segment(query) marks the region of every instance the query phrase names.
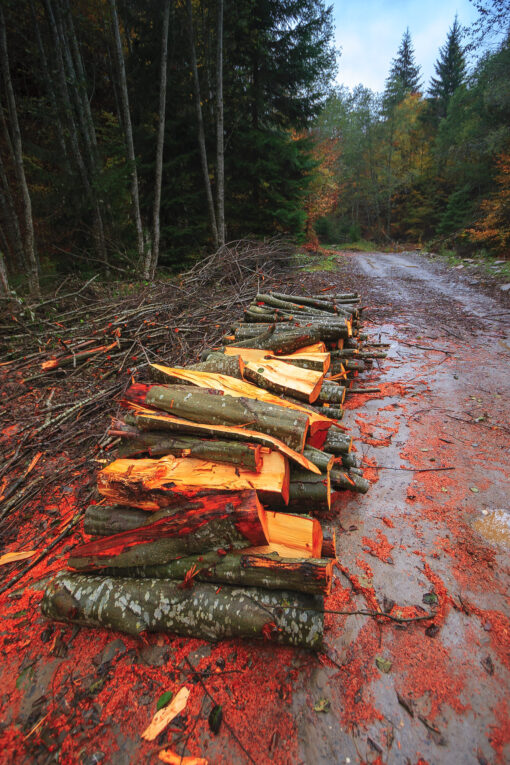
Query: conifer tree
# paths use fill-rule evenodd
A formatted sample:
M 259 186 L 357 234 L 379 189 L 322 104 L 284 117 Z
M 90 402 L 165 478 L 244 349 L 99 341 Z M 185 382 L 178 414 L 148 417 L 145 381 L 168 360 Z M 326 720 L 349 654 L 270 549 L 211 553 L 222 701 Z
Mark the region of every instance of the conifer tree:
M 388 78 L 387 78 L 384 96 L 384 100 L 386 107 L 392 107 L 401 102 L 407 95 L 419 92 L 421 85 L 420 67 L 415 62 L 415 56 L 410 33 L 409 28 L 407 28 L 404 34 L 396 56 L 393 60 Z
M 453 25 L 450 29 L 445 44 L 440 48 L 438 60 L 435 65 L 436 77 L 432 77 L 429 88 L 429 93 L 434 103 L 437 115 L 442 118 L 446 116 L 449 101 L 454 92 L 465 81 L 466 65 L 461 39 L 462 35 L 460 24 L 456 15 Z

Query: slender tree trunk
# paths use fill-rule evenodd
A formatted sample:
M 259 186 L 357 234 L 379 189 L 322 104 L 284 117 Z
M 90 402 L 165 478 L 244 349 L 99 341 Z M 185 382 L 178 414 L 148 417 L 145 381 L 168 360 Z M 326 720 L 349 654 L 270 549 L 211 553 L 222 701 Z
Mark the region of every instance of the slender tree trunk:
M 24 250 L 28 263 L 28 279 L 30 292 L 36 296 L 40 295 L 38 266 L 35 247 L 35 241 L 32 212 L 31 200 L 24 168 L 22 142 L 18 119 L 16 103 L 10 73 L 4 12 L 0 6 L 0 35 L 1 67 L 7 96 L 12 134 L 15 170 L 22 198 L 24 225 L 23 238 Z
M 144 270 L 144 278 L 153 280 L 159 259 L 160 231 L 160 216 L 163 162 L 164 139 L 165 133 L 166 96 L 167 80 L 168 42 L 168 35 L 170 8 L 170 0 L 166 0 L 164 9 L 162 39 L 160 83 L 159 114 L 159 121 L 157 142 L 155 176 L 154 202 L 153 215 L 152 252 L 147 252 Z
M 109 0 L 111 12 L 118 71 L 120 82 L 120 89 L 127 154 L 131 169 L 131 193 L 137 238 L 137 248 L 141 266 L 143 267 L 144 259 L 144 248 L 142 223 L 140 209 L 138 180 L 129 102 L 126 73 L 116 4 L 116 0 Z
M 64 162 L 67 170 L 69 170 L 69 160 L 64 131 L 57 104 L 57 100 L 52 78 L 49 71 L 48 62 L 41 34 L 35 6 L 33 0 L 30 2 L 33 20 L 41 61 L 44 80 L 52 110 L 58 139 Z
M 2 157 L 0 153 L 0 178 L 1 182 L 0 191 L 0 196 L 5 237 L 8 243 L 12 258 L 16 263 L 18 268 L 27 268 L 27 264 L 19 219 L 11 189 L 8 180 Z M 7 147 L 11 145 L 10 138 L 5 121 L 2 107 L 0 106 L 2 125 Z
M 188 19 L 188 28 L 190 43 L 190 52 L 193 75 L 198 128 L 198 137 L 202 168 L 210 220 L 211 230 L 215 248 L 218 248 L 218 232 L 214 204 L 209 175 L 202 108 L 201 103 L 200 87 L 194 40 L 192 5 L 191 0 L 186 0 L 186 4 Z
M 223 90 L 223 0 L 218 0 L 217 41 L 217 206 L 218 236 L 219 246 L 225 245 L 225 219 L 224 206 L 225 200 L 224 177 L 224 115 Z
M 0 252 L 0 295 L 7 297 L 10 291 L 6 267 L 4 257 L 2 252 Z

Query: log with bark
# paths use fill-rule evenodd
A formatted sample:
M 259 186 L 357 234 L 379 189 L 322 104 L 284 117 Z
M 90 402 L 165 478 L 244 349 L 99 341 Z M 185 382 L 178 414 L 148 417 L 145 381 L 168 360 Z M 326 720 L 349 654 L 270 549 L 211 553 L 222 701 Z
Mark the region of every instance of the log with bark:
M 201 439 L 190 436 L 182 436 L 166 437 L 159 432 L 145 432 L 111 428 L 110 435 L 121 437 L 122 441 L 118 449 L 118 456 L 124 458 L 146 455 L 154 458 L 169 455 L 180 457 L 188 457 L 236 465 L 259 473 L 262 466 L 262 448 L 267 454 L 267 448 L 256 444 L 229 441 L 225 440 Z
M 57 620 L 87 626 L 106 627 L 135 636 L 150 632 L 165 632 L 213 641 L 232 638 L 246 638 L 269 639 L 278 643 L 318 650 L 322 645 L 324 613 L 322 596 L 298 593 L 287 590 L 270 591 L 259 588 L 246 588 L 224 585 L 219 589 L 216 584 L 195 583 L 191 589 L 183 588 L 183 583 L 161 579 L 126 579 L 61 572 L 47 585 L 42 604 L 43 615 Z
M 194 494 L 206 486 L 209 490 L 242 491 L 248 489 L 256 489 L 263 501 L 283 501 L 286 505 L 289 495 L 289 465 L 286 457 L 277 451 L 261 454 L 262 462 L 259 472 L 251 471 L 234 465 L 192 458 L 180 458 L 170 455 L 157 460 L 149 459 L 118 459 L 99 472 L 98 477 L 98 491 L 112 502 L 155 511 L 172 505 L 180 495 Z
M 269 435 L 241 427 L 227 426 L 198 423 L 175 417 L 165 412 L 135 406 L 125 417 L 126 426 L 131 430 L 133 425 L 139 430 L 144 432 L 157 431 L 172 433 L 194 435 L 198 437 L 205 437 L 246 442 L 258 443 L 280 452 L 293 461 L 305 468 L 313 471 L 320 472 L 303 455 L 289 447 L 281 441 Z M 324 440 L 326 436 L 324 432 Z
M 332 429 L 328 433 L 324 445 L 325 450 L 333 454 L 338 455 L 350 452 L 352 447 L 352 437 L 349 436 L 337 430 Z
M 325 438 L 325 434 L 332 424 L 331 420 L 319 414 L 310 405 L 289 396 L 277 395 L 246 381 L 239 380 L 222 375 L 183 369 L 170 368 L 159 365 L 150 365 L 160 372 L 167 374 L 172 378 L 177 378 L 202 388 L 218 390 L 227 395 L 239 398 L 248 398 L 299 412 L 306 415 L 309 420 L 309 428 L 308 439 L 316 446 L 321 446 Z
M 370 486 L 370 482 L 352 471 L 346 472 L 334 469 L 330 471 L 331 486 L 335 490 L 349 490 L 365 494 L 368 490 Z
M 134 578 L 165 579 L 187 581 L 192 580 L 270 589 L 284 589 L 313 594 L 330 594 L 333 562 L 330 558 L 284 558 L 275 553 L 263 554 L 243 551 L 227 553 L 214 551 L 177 558 L 163 564 L 151 564 L 126 568 L 101 568 L 101 574 L 107 576 Z
M 190 497 L 188 507 L 182 506 L 186 498 L 182 496 L 177 500 L 181 502 L 180 510 L 167 517 L 163 517 L 136 528 L 86 543 L 75 548 L 68 562 L 70 567 L 79 570 L 90 570 L 107 567 L 129 567 L 135 565 L 161 564 L 178 557 L 220 548 L 242 549 L 248 547 L 257 547 L 268 543 L 267 527 L 273 513 L 265 511 L 258 500 L 255 491 L 227 492 L 214 493 L 205 490 Z
M 302 452 L 309 426 L 309 418 L 306 414 L 277 405 L 245 397 L 235 397 L 212 390 L 190 388 L 184 391 L 180 386 L 135 384 L 131 386 L 125 394 L 125 400 L 141 405 L 163 410 L 181 418 L 204 424 L 247 426 L 254 430 L 274 436 L 298 452 Z

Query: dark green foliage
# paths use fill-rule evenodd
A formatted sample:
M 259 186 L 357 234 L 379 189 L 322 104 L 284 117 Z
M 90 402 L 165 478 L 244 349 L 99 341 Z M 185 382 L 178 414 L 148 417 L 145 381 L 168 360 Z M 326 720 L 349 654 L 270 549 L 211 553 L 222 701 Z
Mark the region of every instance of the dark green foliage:
M 464 53 L 461 42 L 461 28 L 456 16 L 454 22 L 449 32 L 445 44 L 440 48 L 439 57 L 435 65 L 436 77 L 432 77 L 429 89 L 429 93 L 432 99 L 436 114 L 440 117 L 446 117 L 449 102 L 454 93 L 465 80 L 466 66 Z
M 454 191 L 449 197 L 445 208 L 437 229 L 437 233 L 444 235 L 448 235 L 456 233 L 462 230 L 467 224 L 471 222 L 471 216 L 473 208 L 472 191 L 469 186 L 466 185 L 461 188 Z
M 387 108 L 391 108 L 404 99 L 406 95 L 416 93 L 420 90 L 421 84 L 420 67 L 415 63 L 414 52 L 409 29 L 407 28 L 404 34 L 396 56 L 393 60 L 387 81 L 384 96 L 384 102 Z

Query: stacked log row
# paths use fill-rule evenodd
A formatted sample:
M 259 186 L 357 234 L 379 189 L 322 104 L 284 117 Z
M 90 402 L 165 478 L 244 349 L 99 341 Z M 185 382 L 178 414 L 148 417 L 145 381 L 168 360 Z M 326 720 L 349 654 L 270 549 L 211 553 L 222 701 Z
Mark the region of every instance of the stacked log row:
M 342 404 L 354 378 L 383 353 L 363 345 L 359 332 L 362 310 L 358 294 L 295 296 L 275 292 L 256 295 L 244 316 L 223 339 L 224 345 L 205 354 L 202 362 L 183 369 L 154 363 L 151 381 L 131 385 L 121 402 L 125 415 L 113 421 L 110 433 L 119 443 L 119 458 L 98 473 L 98 490 L 107 504 L 92 505 L 85 513 L 84 530 L 92 539 L 73 550 L 66 567 L 47 587 L 42 606 L 45 615 L 59 620 L 118 629 L 133 634 L 162 630 L 214 640 L 230 637 L 256 637 L 316 649 L 321 645 L 323 629 L 323 597 L 330 592 L 335 546 L 334 534 L 319 521 L 330 511 L 334 491 L 367 492 L 368 485 L 351 450 L 353 441 L 338 422 L 343 416 Z

